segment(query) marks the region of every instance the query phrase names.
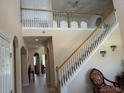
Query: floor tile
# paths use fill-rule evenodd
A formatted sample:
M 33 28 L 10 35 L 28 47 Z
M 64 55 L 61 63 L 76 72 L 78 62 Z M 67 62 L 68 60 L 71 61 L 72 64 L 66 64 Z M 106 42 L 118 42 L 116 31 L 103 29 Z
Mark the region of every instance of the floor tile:
M 45 74 L 41 76 L 35 76 L 35 82 L 31 81 L 29 86 L 27 86 L 23 87 L 22 93 L 50 93 L 50 91 L 48 87 L 47 89 L 46 80 L 46 76 L 45 78 L 46 75 Z

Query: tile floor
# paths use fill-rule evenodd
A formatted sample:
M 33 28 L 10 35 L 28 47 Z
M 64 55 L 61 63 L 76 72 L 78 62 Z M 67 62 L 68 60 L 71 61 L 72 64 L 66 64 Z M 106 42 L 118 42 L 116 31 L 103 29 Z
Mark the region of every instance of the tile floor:
M 25 87 L 23 87 L 22 93 L 54 93 L 56 92 L 51 92 L 49 88 L 47 88 L 46 81 L 46 75 L 41 75 L 43 76 L 35 76 L 35 82 L 31 81 L 30 85 Z
M 35 82 L 31 81 L 30 85 L 25 87 L 23 87 L 22 93 L 57 93 L 55 91 L 51 91 L 49 90 L 51 89 L 47 88 L 46 81 L 46 75 L 45 74 L 41 76 L 35 76 Z M 124 89 L 123 89 L 121 93 L 124 93 Z

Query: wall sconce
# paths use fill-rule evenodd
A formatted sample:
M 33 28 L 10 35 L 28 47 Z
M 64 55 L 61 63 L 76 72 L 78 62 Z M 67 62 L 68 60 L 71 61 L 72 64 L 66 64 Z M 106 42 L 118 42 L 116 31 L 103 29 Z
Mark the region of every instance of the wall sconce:
M 105 49 L 104 51 L 100 51 L 101 56 L 104 57 L 106 53 Z
M 116 51 L 114 50 L 118 47 L 116 45 L 112 45 L 109 47 L 113 50 L 111 51 Z

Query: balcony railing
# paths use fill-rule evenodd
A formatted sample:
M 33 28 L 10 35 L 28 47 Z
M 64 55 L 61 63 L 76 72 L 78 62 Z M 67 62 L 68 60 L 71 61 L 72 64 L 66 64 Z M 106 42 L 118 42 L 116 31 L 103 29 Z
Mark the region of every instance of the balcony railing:
M 86 13 L 70 12 L 63 12 L 51 10 L 35 9 L 21 8 L 22 14 L 21 12 L 22 16 L 22 27 L 31 27 L 46 28 L 79 28 L 86 29 L 88 28 L 88 24 L 87 20 L 89 17 L 97 15 L 97 16 L 101 16 L 101 14 L 90 13 Z

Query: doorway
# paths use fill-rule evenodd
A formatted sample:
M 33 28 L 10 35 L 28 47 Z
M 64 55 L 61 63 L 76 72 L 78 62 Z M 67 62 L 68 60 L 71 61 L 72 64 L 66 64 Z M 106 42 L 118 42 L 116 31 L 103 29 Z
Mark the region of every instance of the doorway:
M 29 86 L 25 87 L 25 90 L 24 88 L 23 93 L 29 93 L 27 92 L 36 93 L 37 90 L 38 91 L 41 93 L 43 92 L 44 93 L 49 93 L 50 88 L 53 88 L 54 86 L 54 69 L 53 52 L 52 37 L 45 37 L 39 36 L 37 37 L 34 36 L 30 37 L 24 37 L 25 44 L 26 44 L 29 46 L 28 49 L 29 58 L 28 56 L 29 65 L 30 63 L 33 69 L 36 74 L 35 75 L 35 80 L 33 83 L 31 79 L 31 84 L 30 82 Z M 31 91 L 35 91 L 35 92 L 33 92 Z M 29 42 L 30 41 L 32 42 Z
M 45 54 L 42 54 L 42 59 L 41 68 L 41 72 L 42 74 L 46 74 L 46 59 Z
M 33 57 L 33 59 L 34 71 L 36 75 L 40 75 L 40 58 L 38 53 L 35 53 Z

